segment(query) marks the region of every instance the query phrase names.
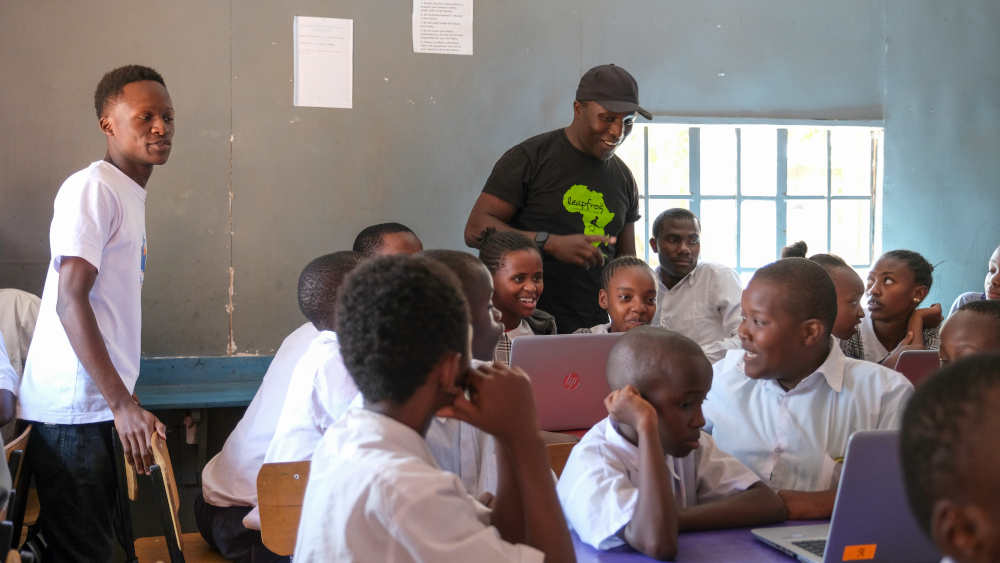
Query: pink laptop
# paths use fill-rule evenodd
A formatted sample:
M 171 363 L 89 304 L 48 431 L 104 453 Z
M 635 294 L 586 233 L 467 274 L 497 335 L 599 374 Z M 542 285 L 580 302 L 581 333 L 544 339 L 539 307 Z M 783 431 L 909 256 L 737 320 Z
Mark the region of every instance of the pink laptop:
M 609 352 L 621 333 L 611 334 L 593 334 L 535 335 L 519 337 L 513 340 L 511 350 L 511 365 L 522 368 L 531 378 L 541 430 L 555 431 L 587 429 L 608 415 L 602 400 L 611 392 L 604 373 Z

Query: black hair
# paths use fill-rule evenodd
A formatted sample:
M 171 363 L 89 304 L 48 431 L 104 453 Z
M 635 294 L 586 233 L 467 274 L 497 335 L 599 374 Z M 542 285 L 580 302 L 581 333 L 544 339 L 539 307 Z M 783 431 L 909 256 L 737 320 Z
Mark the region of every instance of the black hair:
M 495 274 L 501 266 L 504 258 L 508 253 L 521 250 L 533 250 L 541 256 L 541 253 L 533 241 L 517 232 L 504 230 L 500 231 L 493 228 L 488 228 L 483 231 L 478 240 L 479 258 L 484 263 L 491 274 Z
M 407 402 L 416 390 L 425 383 L 430 372 L 446 353 L 453 352 L 465 356 L 469 343 L 469 316 L 467 303 L 457 278 L 448 268 L 433 259 L 421 256 L 379 256 L 364 262 L 349 275 L 341 291 L 337 307 L 337 330 L 341 353 L 347 369 L 366 402 L 388 401 L 398 405 Z
M 100 80 L 95 90 L 94 101 L 97 118 L 101 117 L 108 102 L 121 94 L 123 88 L 129 83 L 143 81 L 154 81 L 166 87 L 163 77 L 154 69 L 139 65 L 126 65 L 107 72 Z
M 968 461 L 979 447 L 976 442 L 988 417 L 997 415 L 1000 386 L 1000 354 L 985 354 L 966 357 L 947 365 L 917 388 L 906 407 L 902 420 L 900 436 L 900 451 L 905 487 L 911 508 L 924 531 L 929 535 L 934 504 L 940 499 L 962 495 L 963 488 L 969 487 L 970 469 Z
M 464 293 L 468 299 L 476 292 L 482 292 L 483 288 L 477 287 L 481 280 L 480 276 L 484 266 L 481 260 L 474 255 L 467 252 L 443 249 L 433 249 L 422 252 L 424 255 L 445 265 L 460 281 Z
M 825 269 L 818 264 L 807 259 L 798 257 L 781 259 L 758 269 L 751 280 L 762 280 L 779 283 L 784 287 L 782 302 L 787 311 L 803 320 L 813 318 L 820 319 L 829 334 L 837 315 L 837 297 L 834 283 Z
M 335 309 L 338 290 L 349 272 L 358 265 L 362 258 L 361 254 L 351 251 L 340 251 L 315 258 L 301 271 L 298 282 L 298 304 L 303 315 L 319 329 L 323 330 L 334 327 L 335 322 Z
M 610 291 L 610 282 L 616 273 L 623 269 L 635 267 L 642 268 L 655 278 L 653 271 L 646 262 L 634 256 L 621 256 L 607 263 L 602 270 L 602 286 L 605 290 Z
M 652 226 L 652 236 L 658 239 L 661 233 L 664 222 L 668 220 L 692 220 L 697 228 L 700 232 L 700 223 L 698 218 L 694 213 L 687 209 L 681 208 L 671 208 L 660 213 L 654 220 Z
M 913 274 L 916 285 L 923 285 L 930 289 L 932 285 L 933 279 L 932 273 L 934 268 L 923 256 L 916 252 L 908 250 L 901 249 L 889 251 L 883 254 L 879 260 L 888 258 L 904 262 Z
M 785 258 L 796 257 L 805 258 L 808 251 L 808 245 L 803 241 L 797 241 L 783 248 L 781 252 L 781 258 Z
M 659 327 L 652 327 L 647 325 L 634 328 L 622 334 L 611 348 L 606 365 L 606 376 L 611 389 L 616 390 L 630 384 L 635 386 L 640 393 L 644 393 L 651 376 L 659 378 L 664 371 L 672 368 L 669 358 L 690 358 L 692 363 L 701 363 L 706 372 L 711 372 L 712 368 L 701 347 L 691 339 L 677 332 Z
M 416 235 L 409 227 L 397 222 L 386 222 L 369 226 L 360 231 L 356 237 L 353 244 L 352 250 L 360 253 L 366 257 L 369 257 L 375 254 L 382 244 L 383 235 L 404 232 Z
M 958 311 L 967 311 L 983 315 L 990 317 L 993 322 L 997 323 L 998 329 L 1000 329 L 1000 301 L 985 299 L 966 303 L 959 308 Z
M 836 255 L 823 253 L 819 253 L 809 257 L 809 260 L 818 264 L 828 271 L 840 268 L 853 269 L 849 264 L 840 257 Z

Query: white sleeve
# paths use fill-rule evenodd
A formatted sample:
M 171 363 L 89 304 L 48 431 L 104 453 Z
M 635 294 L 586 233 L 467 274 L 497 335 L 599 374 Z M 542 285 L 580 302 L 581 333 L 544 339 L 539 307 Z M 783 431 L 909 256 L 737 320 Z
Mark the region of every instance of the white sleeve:
M 545 556 L 542 552 L 528 545 L 510 543 L 502 539 L 497 529 L 489 524 L 490 512 L 462 489 L 455 476 L 436 484 L 420 487 L 420 492 L 408 499 L 405 505 L 387 515 L 386 529 L 395 541 L 388 547 L 386 561 L 404 560 L 446 562 L 542 562 Z
M 605 550 L 624 545 L 624 541 L 618 534 L 632 519 L 638 500 L 638 487 L 629 480 L 626 467 L 618 460 L 602 454 L 603 448 L 596 444 L 585 444 L 574 447 L 557 484 L 557 492 L 569 524 L 583 542 L 597 549 Z
M 734 457 L 718 448 L 711 436 L 702 431 L 699 442 L 700 446 L 694 454 L 698 456 L 697 463 L 697 494 L 699 503 L 710 502 L 745 490 L 760 480 L 758 476 Z
M 871 378 L 881 380 L 883 385 L 875 384 L 876 392 L 881 392 L 880 408 L 877 425 L 877 429 L 884 430 L 899 430 L 900 428 L 905 407 L 914 391 L 913 385 L 900 374 L 891 370 L 884 370 L 889 373 L 880 374 L 878 378 Z M 890 383 L 885 384 L 886 380 Z
M 119 202 L 108 187 L 93 179 L 88 179 L 84 184 L 64 184 L 55 198 L 53 218 L 50 233 L 50 242 L 53 266 L 58 271 L 63 257 L 72 256 L 83 258 L 100 271 L 103 249 L 121 221 L 122 215 Z
M 5 346 L 2 333 L 0 336 L 0 390 L 6 390 L 10 391 L 16 395 L 19 387 L 19 379 L 16 372 L 10 362 Z
M 716 341 L 705 344 L 702 348 L 711 363 L 723 358 L 729 349 L 737 349 L 741 347 L 741 343 L 737 333 L 742 317 L 741 301 L 742 291 L 738 276 L 733 270 L 726 268 L 718 273 L 716 277 L 714 305 L 722 320 L 722 329 L 726 336 Z

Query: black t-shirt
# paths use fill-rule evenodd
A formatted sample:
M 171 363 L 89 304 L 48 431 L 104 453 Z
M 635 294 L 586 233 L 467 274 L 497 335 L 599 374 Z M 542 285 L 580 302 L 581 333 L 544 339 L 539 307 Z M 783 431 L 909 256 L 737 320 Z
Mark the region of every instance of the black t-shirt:
M 638 193 L 634 178 L 622 160 L 616 156 L 603 161 L 576 149 L 569 141 L 562 128 L 527 139 L 509 150 L 497 162 L 482 191 L 510 203 L 517 209 L 509 223 L 514 228 L 530 231 L 544 231 L 557 235 L 578 234 L 620 236 L 625 224 L 638 221 Z M 609 316 L 598 306 L 601 272 L 599 267 L 588 269 L 558 261 L 548 255 L 544 255 L 544 288 L 538 307 L 554 315 L 560 332 L 571 333 L 577 329 L 607 322 Z M 602 248 L 610 260 L 617 256 L 617 247 Z

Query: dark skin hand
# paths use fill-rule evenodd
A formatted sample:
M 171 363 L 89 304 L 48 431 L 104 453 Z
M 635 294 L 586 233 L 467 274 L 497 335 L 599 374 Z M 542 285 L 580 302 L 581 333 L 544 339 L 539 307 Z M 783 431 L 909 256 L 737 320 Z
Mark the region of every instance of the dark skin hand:
M 782 490 L 777 493 L 784 503 L 787 513 L 787 519 L 796 520 L 824 519 L 831 517 L 836 495 L 836 490 L 808 492 L 804 491 Z
M 689 507 L 681 510 L 679 520 L 679 528 L 683 531 L 703 530 L 753 526 L 784 521 L 787 515 L 786 507 L 780 496 L 762 482 L 757 482 L 746 490 L 716 501 Z
M 79 360 L 99 389 L 113 413 L 115 427 L 121 440 L 126 460 L 140 473 L 149 474 L 149 467 L 154 463 L 150 442 L 154 431 L 165 439 L 165 426 L 151 413 L 141 408 L 128 391 L 111 361 L 89 300 L 89 295 L 94 285 L 98 272 L 96 268 L 84 259 L 77 257 L 64 257 L 61 262 L 56 310 L 71 345 Z
M 562 262 L 574 264 L 586 268 L 598 267 L 604 265 L 605 257 L 600 248 L 593 245 L 598 242 L 602 245 L 612 245 L 619 241 L 617 256 L 635 255 L 634 223 L 627 223 L 618 237 L 595 236 L 582 234 L 564 235 L 550 234 L 543 248 L 544 252 Z M 486 228 L 508 231 L 515 231 L 534 241 L 537 232 L 525 231 L 512 228 L 509 223 L 516 211 L 513 205 L 491 194 L 482 193 L 474 205 L 465 228 L 465 239 L 467 246 L 475 248 L 478 244 L 477 239 Z
M 672 479 L 664 462 L 665 456 L 659 434 L 657 413 L 651 404 L 641 397 L 633 386 L 629 385 L 614 391 L 605 398 L 604 404 L 613 422 L 626 424 L 636 430 L 640 455 L 639 468 L 638 501 L 631 520 L 622 532 L 623 538 L 633 548 L 651 557 L 662 560 L 673 559 L 677 554 L 678 511 L 671 484 Z
M 556 493 L 545 447 L 538 433 L 537 417 L 530 380 L 522 370 L 499 365 L 477 367 L 469 371 L 466 382 L 471 394 L 471 401 L 462 394 L 456 395 L 453 404 L 440 410 L 439 415 L 453 417 L 471 424 L 496 437 L 498 446 L 500 482 L 496 496 L 493 523 L 505 540 L 530 545 L 545 553 L 547 562 L 575 561 L 575 557 L 569 533 Z

